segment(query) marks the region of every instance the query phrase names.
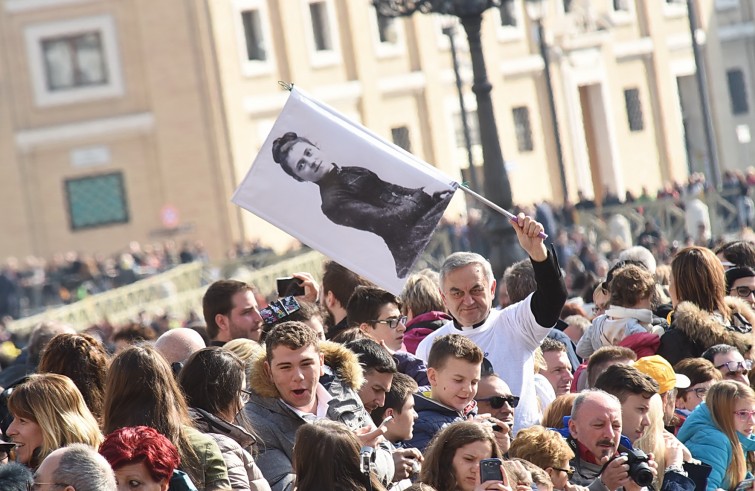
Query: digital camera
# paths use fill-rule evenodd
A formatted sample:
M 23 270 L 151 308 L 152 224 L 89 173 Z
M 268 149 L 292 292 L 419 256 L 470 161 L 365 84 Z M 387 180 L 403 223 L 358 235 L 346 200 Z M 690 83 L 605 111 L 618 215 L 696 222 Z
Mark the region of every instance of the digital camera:
M 654 476 L 651 468 L 648 463 L 650 458 L 641 450 L 637 449 L 631 449 L 623 446 L 619 446 L 619 452 L 627 457 L 627 463 L 629 467 L 628 475 L 637 485 L 645 487 L 650 486 L 653 482 Z

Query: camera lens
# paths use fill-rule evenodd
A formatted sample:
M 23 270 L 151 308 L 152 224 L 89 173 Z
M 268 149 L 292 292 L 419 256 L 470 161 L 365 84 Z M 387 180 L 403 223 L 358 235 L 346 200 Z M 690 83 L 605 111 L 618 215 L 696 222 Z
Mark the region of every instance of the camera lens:
M 651 485 L 653 482 L 653 474 L 648 464 L 643 462 L 644 463 L 638 463 L 630 467 L 629 473 L 631 478 L 640 486 L 646 487 Z

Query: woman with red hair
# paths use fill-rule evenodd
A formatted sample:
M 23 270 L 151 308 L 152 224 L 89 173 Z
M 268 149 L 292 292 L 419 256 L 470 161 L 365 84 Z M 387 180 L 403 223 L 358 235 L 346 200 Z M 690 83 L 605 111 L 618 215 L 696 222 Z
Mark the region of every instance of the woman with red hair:
M 119 491 L 138 489 L 145 491 L 167 491 L 174 472 L 180 464 L 179 454 L 175 446 L 164 436 L 151 427 L 143 426 L 123 427 L 109 434 L 99 448 L 100 454 L 104 456 L 114 470 Z

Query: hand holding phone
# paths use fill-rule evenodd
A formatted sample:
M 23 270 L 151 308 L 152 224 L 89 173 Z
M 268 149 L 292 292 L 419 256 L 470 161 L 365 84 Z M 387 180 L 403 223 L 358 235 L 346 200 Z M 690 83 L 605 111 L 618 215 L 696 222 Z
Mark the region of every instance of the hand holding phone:
M 279 297 L 294 296 L 302 296 L 305 294 L 305 290 L 298 278 L 291 277 L 276 278 L 277 291 Z
M 755 478 L 750 478 L 742 481 L 737 485 L 736 490 L 737 491 L 751 491 L 755 482 Z
M 501 470 L 502 460 L 497 458 L 488 458 L 480 461 L 480 482 L 483 483 L 487 481 L 503 481 L 503 475 Z

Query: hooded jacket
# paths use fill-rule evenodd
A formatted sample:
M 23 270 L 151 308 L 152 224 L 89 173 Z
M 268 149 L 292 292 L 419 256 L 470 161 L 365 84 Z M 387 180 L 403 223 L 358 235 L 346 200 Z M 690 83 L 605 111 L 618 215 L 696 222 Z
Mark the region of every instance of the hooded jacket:
M 255 461 L 274 491 L 293 490 L 295 478 L 292 466 L 292 455 L 296 432 L 299 427 L 307 422 L 280 399 L 280 392 L 266 373 L 264 366 L 267 354 L 262 350 L 254 362 L 248 387 L 252 393 L 244 411 L 260 439 L 260 453 Z M 371 419 L 360 400 L 357 392 L 364 381 L 362 369 L 355 354 L 339 344 L 325 341 L 319 345 L 325 360 L 325 364 L 332 372 L 334 376 L 326 389 L 333 398 L 328 402 L 327 419 L 344 423 L 353 430 L 373 424 Z M 376 451 L 377 475 L 384 484 L 393 478 L 394 470 L 392 455 L 379 447 Z
M 701 402 L 691 413 L 678 433 L 678 439 L 687 446 L 693 457 L 711 466 L 712 470 L 708 478 L 707 490 L 711 491 L 719 488 L 730 489 L 737 483 L 726 483 L 726 471 L 731 461 L 733 447 L 728 438 L 713 421 L 712 416 L 705 402 Z M 742 433 L 737 433 L 744 452 L 755 451 L 755 436 L 746 437 Z
M 686 358 L 699 357 L 707 349 L 718 344 L 726 344 L 734 346 L 742 353 L 745 358 L 752 358 L 751 350 L 753 345 L 752 327 L 755 323 L 755 314 L 749 305 L 741 299 L 726 296 L 726 303 L 732 311 L 732 320 L 730 325 L 726 325 L 720 315 L 702 310 L 696 305 L 690 302 L 681 302 L 674 311 L 670 329 L 662 335 L 658 354 L 662 356 L 673 366 L 680 361 Z
M 237 490 L 270 491 L 270 487 L 252 458 L 251 447 L 256 443 L 256 439 L 242 427 L 226 422 L 210 413 L 198 408 L 190 408 L 189 412 L 196 429 L 214 438 L 219 447 L 228 470 L 228 474 L 232 489 Z
M 431 311 L 416 316 L 407 322 L 403 341 L 408 353 L 415 354 L 418 345 L 426 336 L 445 325 L 448 321 L 452 320 L 451 316 L 444 312 L 436 311 Z
M 660 319 L 654 319 L 652 311 L 648 309 L 631 309 L 620 307 L 611 307 L 606 313 L 594 319 L 579 341 L 576 350 L 577 354 L 583 358 L 588 358 L 598 349 L 605 346 L 619 345 L 627 337 L 634 334 L 654 333 L 660 336 L 664 331 L 664 327 L 656 325 L 655 321 L 660 321 Z
M 419 418 L 415 421 L 412 439 L 404 443 L 404 447 L 412 447 L 417 449 L 424 453 L 425 449 L 436 433 L 449 424 L 460 421 L 466 420 L 469 413 L 465 414 L 442 404 L 430 398 L 428 392 L 426 395 L 414 393 L 415 409 Z M 472 406 L 469 410 L 471 413 L 477 406 Z

